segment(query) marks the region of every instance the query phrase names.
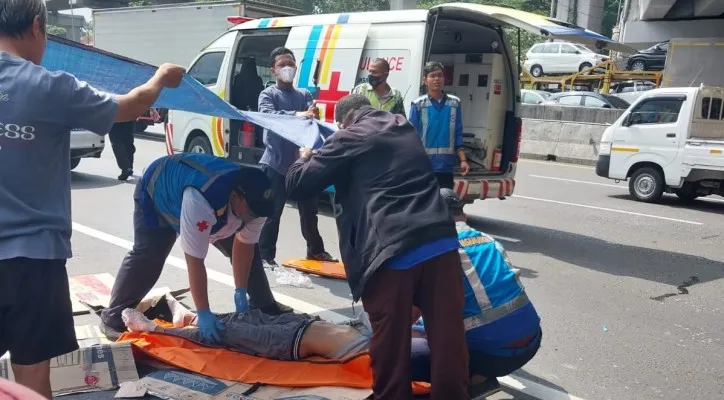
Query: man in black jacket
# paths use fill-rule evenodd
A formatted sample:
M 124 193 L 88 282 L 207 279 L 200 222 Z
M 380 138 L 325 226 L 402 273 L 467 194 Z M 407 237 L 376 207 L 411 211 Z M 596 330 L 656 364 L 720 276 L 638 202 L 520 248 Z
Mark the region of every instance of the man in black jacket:
M 418 305 L 427 324 L 431 355 L 432 398 L 450 400 L 467 399 L 468 359 L 462 315 L 464 295 L 460 271 L 461 267 L 455 225 L 443 202 L 430 161 L 414 127 L 402 116 L 375 110 L 363 95 L 350 95 L 337 102 L 335 119 L 342 129 L 331 136 L 315 155 L 308 149 L 301 149 L 299 159 L 288 170 L 286 181 L 289 196 L 294 199 L 304 199 L 314 196 L 330 185 L 334 185 L 342 211 L 337 218 L 341 253 L 354 301 L 361 299 L 370 319 L 374 334 L 370 350 L 374 375 L 374 399 L 411 399 L 410 373 L 411 305 Z

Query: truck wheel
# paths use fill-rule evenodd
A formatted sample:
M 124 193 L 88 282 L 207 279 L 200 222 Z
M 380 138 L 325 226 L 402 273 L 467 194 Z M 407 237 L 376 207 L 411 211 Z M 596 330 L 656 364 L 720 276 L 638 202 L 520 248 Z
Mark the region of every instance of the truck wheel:
M 213 155 L 212 149 L 210 144 L 207 138 L 203 136 L 195 136 L 191 141 L 188 146 L 187 152 L 194 153 L 200 153 Z
M 71 158 L 70 163 L 70 170 L 74 170 L 79 164 L 81 160 L 81 158 Z
M 681 188 L 675 190 L 675 194 L 679 197 L 679 199 L 686 203 L 691 202 L 699 197 L 696 190 L 696 184 L 690 182 L 686 182 Z
M 665 188 L 665 183 L 662 173 L 657 169 L 650 167 L 643 167 L 634 171 L 629 182 L 629 192 L 636 200 L 649 203 L 655 202 L 659 200 L 663 193 Z

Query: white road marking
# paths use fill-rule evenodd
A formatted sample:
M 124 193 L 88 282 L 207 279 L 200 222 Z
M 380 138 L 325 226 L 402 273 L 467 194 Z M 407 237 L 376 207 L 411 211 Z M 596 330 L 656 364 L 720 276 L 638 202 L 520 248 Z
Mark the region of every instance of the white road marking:
M 563 181 L 574 183 L 587 184 L 615 188 L 619 189 L 628 190 L 628 186 L 626 185 L 607 184 L 595 182 L 586 181 L 570 179 L 554 177 L 537 175 L 531 174 L 530 177 L 545 179 Z M 716 202 L 724 202 L 724 199 L 711 197 L 702 197 L 697 200 L 707 202 L 707 201 Z
M 591 170 L 595 168 L 593 166 L 581 165 L 564 163 L 549 161 L 545 161 L 525 159 L 519 159 L 518 163 L 539 164 L 559 167 L 572 168 L 584 169 Z
M 522 241 L 519 239 L 507 237 L 506 236 L 494 235 L 491 234 L 489 235 L 498 240 L 511 242 L 512 243 L 518 243 Z
M 694 225 L 703 225 L 703 223 L 687 220 L 666 217 L 628 211 L 616 209 L 580 204 L 540 198 L 517 195 L 513 195 L 512 197 L 536 201 L 545 202 L 563 205 L 585 208 L 618 213 L 638 216 L 669 221 L 677 222 Z
M 569 179 L 555 177 L 536 175 L 531 174 L 530 177 L 545 179 L 562 181 L 574 183 L 588 184 L 600 186 L 611 187 L 628 190 L 628 187 L 624 185 L 606 184 L 595 182 L 586 181 Z
M 524 394 L 543 400 L 583 400 L 583 399 L 529 380 L 512 374 L 498 379 L 501 384 Z M 309 314 L 315 314 L 328 321 L 337 322 L 349 320 L 348 317 L 278 292 L 272 292 L 276 300 L 299 311 Z M 73 230 L 102 241 L 128 250 L 132 249 L 133 243 L 129 241 L 78 223 L 72 222 Z M 232 276 L 207 267 L 207 278 L 230 287 L 234 287 L 234 281 Z M 175 256 L 169 256 L 166 261 L 167 264 L 183 270 L 187 270 L 185 261 Z

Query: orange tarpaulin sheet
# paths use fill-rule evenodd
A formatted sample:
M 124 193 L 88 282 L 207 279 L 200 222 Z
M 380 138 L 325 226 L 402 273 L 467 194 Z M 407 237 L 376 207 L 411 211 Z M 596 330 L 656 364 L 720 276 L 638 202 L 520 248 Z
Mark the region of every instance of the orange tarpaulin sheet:
M 288 260 L 282 263 L 282 265 L 289 268 L 293 268 L 302 272 L 331 278 L 342 279 L 346 279 L 346 274 L 343 263 L 337 262 L 329 262 L 305 259 L 291 259 L 293 260 Z
M 182 338 L 164 334 L 133 333 L 127 332 L 120 337 L 119 342 L 130 342 L 143 353 L 173 366 L 214 378 L 251 384 L 259 383 L 287 387 L 303 387 L 336 386 L 367 389 L 372 388 L 372 373 L 370 365 L 370 357 L 368 353 L 361 353 L 343 360 L 330 360 L 316 357 L 298 361 L 281 361 L 252 356 L 225 349 L 205 347 Z M 414 394 L 429 394 L 429 384 L 413 382 L 412 385 Z

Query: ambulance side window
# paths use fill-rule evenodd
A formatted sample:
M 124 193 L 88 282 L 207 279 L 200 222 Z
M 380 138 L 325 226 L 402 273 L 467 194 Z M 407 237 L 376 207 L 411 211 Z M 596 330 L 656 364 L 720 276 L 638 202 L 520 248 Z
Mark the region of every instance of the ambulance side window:
M 219 75 L 224 58 L 226 52 L 211 52 L 202 55 L 189 70 L 189 75 L 201 83 L 202 85 L 209 86 L 215 85 L 218 81 Z
M 257 111 L 259 93 L 264 89 L 267 83 L 274 80 L 271 74 L 271 67 L 269 59 L 270 54 L 275 48 L 285 46 L 290 29 L 265 29 L 249 32 L 244 32 L 238 44 L 236 54 L 234 58 L 234 66 L 232 72 L 230 103 L 243 110 Z

